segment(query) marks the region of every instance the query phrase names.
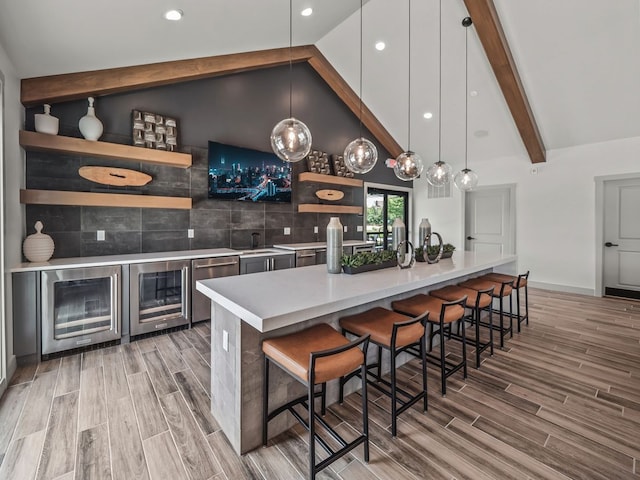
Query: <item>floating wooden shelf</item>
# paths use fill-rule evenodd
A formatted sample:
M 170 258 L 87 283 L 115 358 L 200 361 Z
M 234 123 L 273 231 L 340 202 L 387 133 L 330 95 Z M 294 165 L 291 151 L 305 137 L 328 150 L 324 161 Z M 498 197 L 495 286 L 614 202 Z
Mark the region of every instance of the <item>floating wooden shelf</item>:
M 356 214 L 363 215 L 363 208 L 358 206 L 340 205 L 311 204 L 298 204 L 298 213 L 324 213 L 347 214 Z
M 131 194 L 82 192 L 66 191 L 42 190 L 26 190 L 22 189 L 20 192 L 20 202 L 24 204 L 89 206 L 118 207 L 147 208 L 184 209 L 192 209 L 192 199 L 187 197 L 169 197 Z
M 303 172 L 299 174 L 299 182 L 312 182 L 332 184 L 345 186 L 358 187 L 363 187 L 364 181 L 359 179 L 341 177 L 330 175 L 319 174 L 310 172 Z
M 87 140 L 78 138 L 44 134 L 30 131 L 20 131 L 19 140 L 22 147 L 29 151 L 41 151 L 117 159 L 134 161 L 181 168 L 189 168 L 192 163 L 192 156 L 188 154 L 143 148 L 134 146 Z

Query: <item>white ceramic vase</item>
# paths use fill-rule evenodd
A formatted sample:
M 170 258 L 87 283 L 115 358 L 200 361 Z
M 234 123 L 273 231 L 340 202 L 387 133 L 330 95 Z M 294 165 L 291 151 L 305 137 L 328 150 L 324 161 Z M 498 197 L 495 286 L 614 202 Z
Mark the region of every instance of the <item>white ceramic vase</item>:
M 87 114 L 79 120 L 79 127 L 80 131 L 84 138 L 91 141 L 97 141 L 101 136 L 103 132 L 103 124 L 95 115 L 94 98 L 89 96 L 88 100 L 89 104 Z
M 337 274 L 342 272 L 341 260 L 343 252 L 343 227 L 340 221 L 339 217 L 331 217 L 326 229 L 327 239 L 327 269 L 328 273 Z
M 23 243 L 23 255 L 31 262 L 45 262 L 50 259 L 54 251 L 55 246 L 53 240 L 49 235 L 41 233 L 43 226 L 42 222 L 37 221 L 34 226 L 36 231 L 37 232 L 26 237 Z
M 35 128 L 36 132 L 48 134 L 53 135 L 57 135 L 59 128 L 59 119 L 51 115 L 50 114 L 51 106 L 48 104 L 44 104 L 44 113 L 34 115 Z

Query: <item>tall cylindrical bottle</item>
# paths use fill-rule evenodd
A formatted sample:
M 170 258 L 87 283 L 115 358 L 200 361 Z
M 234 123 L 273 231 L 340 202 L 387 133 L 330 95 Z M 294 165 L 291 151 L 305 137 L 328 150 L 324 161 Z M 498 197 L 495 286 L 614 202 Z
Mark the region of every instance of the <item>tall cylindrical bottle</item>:
M 340 221 L 339 217 L 331 217 L 326 229 L 327 247 L 327 269 L 329 273 L 335 273 L 333 274 L 341 273 L 342 269 L 341 264 L 341 259 L 343 252 L 343 227 Z
M 404 223 L 400 218 L 396 218 L 392 225 L 392 250 L 397 251 L 399 245 L 402 241 L 406 240 L 406 227 Z
M 432 231 L 430 222 L 429 222 L 428 218 L 423 218 L 420 223 L 418 229 L 418 246 L 422 246 L 425 242 L 425 238 L 427 235 L 431 235 Z

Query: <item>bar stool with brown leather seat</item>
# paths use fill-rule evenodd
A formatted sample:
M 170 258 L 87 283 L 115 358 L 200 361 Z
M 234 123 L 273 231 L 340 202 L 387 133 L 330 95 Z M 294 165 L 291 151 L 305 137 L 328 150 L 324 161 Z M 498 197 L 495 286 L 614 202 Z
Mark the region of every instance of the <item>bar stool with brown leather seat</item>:
M 462 322 L 462 331 L 460 335 L 451 333 L 451 324 L 463 318 L 465 313 L 464 308 L 467 298 L 463 297 L 451 302 L 446 302 L 439 298 L 423 294 L 419 294 L 409 298 L 392 302 L 392 307 L 395 311 L 418 318 L 426 312 L 431 313 L 426 318 L 431 330 L 429 337 L 429 348 L 434 334 L 439 334 L 440 355 L 436 356 L 430 353 L 426 353 L 426 360 L 439 366 L 441 371 L 441 386 L 442 396 L 446 395 L 446 379 L 459 370 L 463 368 L 463 377 L 467 379 L 467 365 L 465 331 L 464 322 Z M 462 343 L 462 360 L 456 364 L 446 359 L 444 336 L 445 332 L 449 338 L 454 338 Z
M 287 335 L 264 340 L 261 346 L 265 355 L 263 395 L 263 428 L 262 435 L 263 445 L 266 446 L 268 437 L 267 430 L 269 421 L 287 410 L 309 431 L 309 478 L 313 480 L 317 473 L 359 445 L 364 444 L 364 460 L 368 463 L 369 453 L 367 397 L 366 372 L 366 353 L 369 337 L 364 335 L 351 342 L 328 324 L 319 324 L 304 330 Z M 326 382 L 346 376 L 355 370 L 360 370 L 363 379 L 362 384 L 363 433 L 348 443 L 315 412 L 314 398 L 321 397 L 321 414 L 325 415 L 326 399 Z M 307 387 L 307 394 L 293 400 L 269 412 L 268 400 L 270 363 L 274 363 Z M 316 434 L 316 420 L 342 446 L 335 452 L 324 439 Z M 315 442 L 322 446 L 329 454 L 327 458 L 316 464 Z M 308 422 L 293 408 L 297 405 L 301 405 L 308 411 Z M 315 391 L 317 384 L 321 386 L 320 392 Z
M 517 275 L 517 276 L 491 272 L 480 278 L 486 278 L 488 279 L 502 282 L 511 280 L 516 296 L 516 314 L 518 321 L 518 334 L 521 330 L 521 323 L 525 322 L 527 326 L 529 324 L 528 305 L 528 277 L 530 272 L 528 270 L 526 273 Z M 520 289 L 524 288 L 524 306 L 525 312 L 523 316 L 521 312 Z
M 416 318 L 411 318 L 381 307 L 376 307 L 361 313 L 344 317 L 339 321 L 343 334 L 347 333 L 358 336 L 370 335 L 370 342 L 378 346 L 377 363 L 367 365 L 367 376 L 369 384 L 391 398 L 391 417 L 392 437 L 397 435 L 397 416 L 417 402 L 422 399 L 424 410 L 427 411 L 426 343 L 426 319 L 429 314 L 425 312 Z M 423 387 L 421 391 L 414 395 L 399 387 L 396 380 L 396 358 L 401 352 L 410 351 L 422 358 L 422 373 Z M 382 378 L 382 348 L 390 351 L 390 382 Z M 340 401 L 342 401 L 343 386 L 351 377 L 359 374 L 355 372 L 341 380 Z M 378 370 L 375 375 L 372 370 Z
M 513 334 L 513 320 L 511 314 L 512 310 L 512 280 L 506 280 L 502 281 L 489 279 L 482 277 L 475 277 L 467 280 L 458 284 L 458 286 L 478 291 L 485 290 L 493 288 L 492 298 L 499 300 L 499 307 L 496 311 L 499 315 L 499 325 L 491 327 L 500 331 L 500 347 L 504 348 L 504 338 L 508 333 L 512 338 Z M 505 313 L 504 306 L 504 298 L 509 297 L 509 313 Z M 505 315 L 510 319 L 509 327 L 505 329 L 504 322 Z M 481 325 L 489 327 L 489 323 L 481 322 Z M 496 312 L 495 308 L 492 307 L 492 311 Z
M 439 289 L 430 291 L 429 295 L 437 297 L 447 301 L 455 301 L 466 296 L 466 308 L 472 312 L 461 321 L 470 320 L 475 327 L 475 338 L 471 339 L 475 345 L 476 365 L 478 369 L 480 365 L 480 354 L 489 347 L 490 355 L 493 356 L 493 331 L 492 310 L 491 306 L 492 300 L 493 287 L 484 290 L 478 291 L 454 285 L 450 285 Z M 483 310 L 487 310 L 489 314 L 489 340 L 484 343 L 480 341 L 480 328 L 481 314 Z

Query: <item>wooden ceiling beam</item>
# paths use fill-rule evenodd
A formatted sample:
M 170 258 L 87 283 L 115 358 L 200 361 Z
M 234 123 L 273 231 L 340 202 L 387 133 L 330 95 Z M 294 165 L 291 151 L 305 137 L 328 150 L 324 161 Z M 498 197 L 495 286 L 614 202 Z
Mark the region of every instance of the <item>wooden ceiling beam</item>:
M 464 0 L 466 6 L 495 75 L 532 163 L 546 162 L 546 150 L 531 108 L 494 4 L 492 0 Z
M 307 62 L 356 116 L 360 114 L 359 96 L 349 85 L 314 45 L 275 49 L 186 60 L 173 61 L 144 65 L 23 79 L 21 83 L 21 102 L 25 107 L 82 99 L 87 97 L 119 93 L 140 89 L 201 79 L 287 64 L 291 59 L 294 63 Z M 380 144 L 394 157 L 398 156 L 403 150 L 391 135 L 367 107 L 363 104 L 362 119 L 363 124 Z

